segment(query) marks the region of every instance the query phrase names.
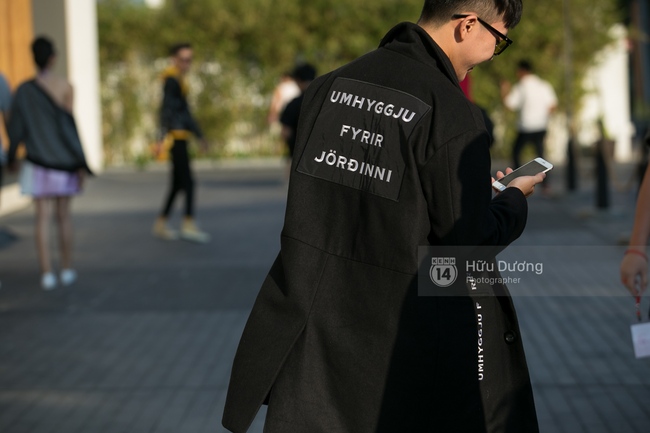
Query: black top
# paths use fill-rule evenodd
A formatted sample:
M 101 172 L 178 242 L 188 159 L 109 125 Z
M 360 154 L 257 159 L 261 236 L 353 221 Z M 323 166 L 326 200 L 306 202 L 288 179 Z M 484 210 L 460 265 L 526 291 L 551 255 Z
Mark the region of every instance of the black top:
M 32 79 L 21 84 L 16 91 L 11 107 L 7 130 L 10 141 L 8 160 L 10 164 L 15 160 L 17 148 L 20 143 L 25 143 L 27 153 L 26 158 L 33 163 L 48 168 L 69 171 L 84 169 L 89 172 L 83 149 L 74 119 L 71 113 L 59 106 L 45 89 L 41 88 L 36 80 Z
M 164 81 L 163 98 L 160 114 L 160 122 L 163 133 L 175 130 L 184 131 L 190 131 L 200 138 L 203 136 L 201 129 L 191 114 L 188 103 L 177 78 L 172 76 L 167 76 Z
M 305 94 L 303 93 L 295 98 L 287 104 L 280 117 L 280 123 L 290 129 L 291 133 L 286 141 L 290 156 L 293 157 L 296 139 L 296 132 L 298 127 L 301 105 Z

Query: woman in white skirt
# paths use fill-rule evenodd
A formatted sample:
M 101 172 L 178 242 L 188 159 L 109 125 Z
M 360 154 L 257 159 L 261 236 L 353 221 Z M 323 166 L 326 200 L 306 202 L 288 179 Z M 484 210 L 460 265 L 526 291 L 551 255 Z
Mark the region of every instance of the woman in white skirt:
M 26 159 L 23 163 L 20 175 L 21 192 L 34 198 L 36 213 L 36 242 L 41 273 L 41 287 L 46 290 L 54 289 L 59 282 L 63 285 L 71 285 L 78 277 L 72 265 L 72 226 L 70 214 L 71 197 L 81 192 L 84 173 L 89 172 L 72 115 L 73 91 L 71 85 L 65 80 L 50 73 L 56 57 L 53 43 L 47 38 L 39 37 L 32 44 L 34 59 L 39 72 L 36 78 L 21 84 L 15 94 L 10 112 L 8 127 L 10 146 L 8 157 L 10 169 L 15 167 L 16 150 L 19 143 L 23 142 L 26 147 Z M 48 243 L 50 222 L 53 211 L 56 215 L 60 245 L 60 262 L 61 270 L 57 278 L 53 267 Z

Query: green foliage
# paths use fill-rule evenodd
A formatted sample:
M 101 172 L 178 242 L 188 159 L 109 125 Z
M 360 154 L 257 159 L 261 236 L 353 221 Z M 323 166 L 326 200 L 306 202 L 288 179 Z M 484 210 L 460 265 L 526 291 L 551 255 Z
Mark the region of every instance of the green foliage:
M 131 2 L 123 0 L 103 0 L 98 3 L 98 31 L 100 43 L 99 48 L 100 61 L 103 65 L 124 62 L 129 56 L 138 51 L 147 43 L 145 39 L 149 29 L 149 22 L 150 10 L 142 6 L 135 5 Z
M 498 82 L 505 79 L 515 81 L 515 66 L 517 61 L 525 59 L 532 62 L 536 73 L 550 82 L 558 92 L 562 105 L 566 106 L 568 95 L 561 91 L 565 89 L 565 47 L 565 19 L 567 17 L 573 47 L 571 59 L 572 77 L 572 87 L 575 93 L 571 95 L 571 101 L 579 100 L 581 89 L 580 84 L 589 66 L 593 64 L 595 54 L 611 41 L 608 33 L 613 24 L 620 22 L 620 14 L 614 0 L 569 0 L 569 13 L 565 17 L 563 11 L 563 0 L 549 0 L 538 3 L 527 2 L 524 6 L 524 13 L 520 24 L 508 34 L 515 42 L 503 55 L 479 67 L 473 75 L 476 101 L 488 107 L 495 107 L 499 100 Z
M 477 103 L 498 117 L 507 119 L 506 124 L 514 126 L 514 113 L 504 113 L 501 102 L 499 86 L 501 81 L 515 82 L 516 63 L 521 60 L 527 60 L 532 63 L 536 74 L 551 83 L 559 98 L 560 110 L 566 111 L 570 103 L 572 111 L 578 109 L 580 98 L 584 93 L 581 84 L 589 68 L 596 60 L 595 55 L 611 41 L 609 31 L 615 23 L 621 22 L 622 13 L 616 0 L 546 0 L 542 2 L 524 2 L 524 11 L 521 22 L 507 34 L 514 42 L 503 55 L 497 57 L 492 61 L 481 65 L 472 72 L 472 83 L 473 95 Z M 566 61 L 566 42 L 565 25 L 569 30 L 569 36 L 572 43 L 571 61 L 569 66 Z M 570 67 L 571 83 L 567 86 L 566 67 Z M 568 14 L 564 15 L 563 6 L 564 1 L 568 3 Z M 571 95 L 566 91 L 571 88 Z
M 128 159 L 139 152 L 132 150 L 134 137 L 144 135 L 148 141 L 153 138 L 160 95 L 158 76 L 169 46 L 182 40 L 193 43 L 196 60 L 190 80 L 192 105 L 209 141 L 213 144 L 212 155 L 220 156 L 243 152 L 272 153 L 278 150 L 277 141 L 269 134 L 265 119 L 269 96 L 281 73 L 292 68 L 297 61 L 310 61 L 323 74 L 374 49 L 387 31 L 399 21 L 417 21 L 423 0 L 314 0 L 310 2 L 269 0 L 168 0 L 162 9 L 150 9 L 127 0 L 103 0 L 98 3 L 98 12 L 103 98 L 105 143 L 114 160 Z M 506 79 L 514 82 L 514 65 L 518 59 L 531 58 L 540 76 L 552 82 L 565 105 L 566 99 L 562 91 L 564 76 L 564 40 L 562 0 L 550 0 L 543 2 L 525 2 L 523 20 L 509 35 L 515 42 L 505 54 L 472 72 L 475 99 L 490 111 L 500 108 L 499 82 Z M 571 0 L 570 22 L 574 39 L 573 78 L 577 97 L 580 82 L 595 53 L 608 42 L 607 30 L 618 18 L 615 8 L 616 0 Z

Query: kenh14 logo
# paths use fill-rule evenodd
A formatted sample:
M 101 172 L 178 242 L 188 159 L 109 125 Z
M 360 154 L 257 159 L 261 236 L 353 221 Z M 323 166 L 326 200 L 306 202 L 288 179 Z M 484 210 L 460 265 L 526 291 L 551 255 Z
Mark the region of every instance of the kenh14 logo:
M 429 272 L 429 275 L 433 283 L 440 287 L 450 287 L 456 280 L 458 275 L 458 271 L 456 267 L 456 259 L 448 257 L 442 258 L 433 257 L 432 260 L 432 265 Z

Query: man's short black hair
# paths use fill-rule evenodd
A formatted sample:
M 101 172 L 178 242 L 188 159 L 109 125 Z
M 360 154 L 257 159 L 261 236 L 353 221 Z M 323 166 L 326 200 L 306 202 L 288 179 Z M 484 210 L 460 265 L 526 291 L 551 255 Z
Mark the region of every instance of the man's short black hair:
M 170 47 L 169 52 L 170 56 L 175 56 L 179 53 L 178 52 L 184 49 L 191 49 L 192 47 L 190 43 L 186 42 L 180 42 L 182 43 L 177 43 Z
M 477 13 L 480 18 L 487 22 L 493 22 L 502 16 L 505 27 L 509 29 L 513 28 L 519 23 L 522 13 L 522 0 L 425 0 L 420 19 L 421 22 L 441 25 L 451 19 L 452 15 L 471 11 Z
M 306 63 L 297 66 L 293 71 L 291 75 L 296 81 L 305 82 L 309 82 L 313 81 L 316 77 L 317 72 L 314 66 L 310 64 Z
M 44 36 L 38 36 L 33 42 L 31 46 L 32 51 L 34 59 L 38 69 L 42 70 L 46 68 L 50 60 L 55 54 L 54 45 L 50 39 Z

